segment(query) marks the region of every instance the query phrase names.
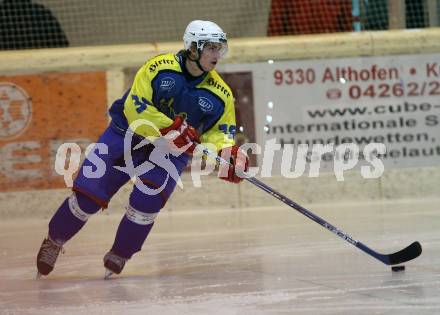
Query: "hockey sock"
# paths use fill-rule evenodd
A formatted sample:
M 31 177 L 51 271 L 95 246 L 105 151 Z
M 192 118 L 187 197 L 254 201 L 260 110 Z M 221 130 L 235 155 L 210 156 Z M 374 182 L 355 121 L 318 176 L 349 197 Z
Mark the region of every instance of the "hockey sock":
M 49 223 L 49 237 L 58 244 L 63 244 L 72 238 L 85 224 L 89 216 L 97 212 L 102 207 L 83 194 L 76 192 L 65 200 L 54 215 Z
M 146 239 L 154 223 L 146 225 L 141 225 L 134 222 L 128 219 L 127 216 L 124 216 L 121 221 L 118 228 L 113 246 L 112 247 L 111 251 L 122 257 L 127 259 L 131 258 L 133 254 L 141 250 L 142 246 Z
M 129 204 L 126 208 L 126 213 L 120 222 L 112 249 L 113 252 L 122 257 L 129 259 L 135 253 L 141 250 L 142 246 L 146 239 L 154 223 L 154 221 L 164 203 L 164 198 L 162 194 L 148 195 L 144 194 L 143 192 L 134 187 L 133 191 L 130 196 Z M 154 188 L 149 185 L 148 184 L 149 188 Z

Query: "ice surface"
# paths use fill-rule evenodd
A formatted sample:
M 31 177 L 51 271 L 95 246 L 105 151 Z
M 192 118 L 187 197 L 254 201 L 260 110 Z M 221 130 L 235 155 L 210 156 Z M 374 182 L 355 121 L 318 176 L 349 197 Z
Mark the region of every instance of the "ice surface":
M 113 210 L 93 216 L 83 230 L 65 246 L 66 253 L 61 255 L 53 273 L 42 279 L 36 280 L 35 256 L 47 229 L 48 219 L 25 221 L 11 220 L 0 223 L 0 314 L 161 314 L 223 315 L 236 314 L 419 314 L 440 314 L 440 200 L 415 200 L 335 205 L 316 204 L 308 206 L 310 210 L 373 249 L 382 253 L 394 252 L 417 240 L 422 244 L 424 251 L 420 257 L 406 264 L 406 271 L 397 273 L 295 211 L 282 205 L 271 208 L 225 209 L 191 212 L 178 211 L 161 213 L 142 251 L 132 258 L 121 275 L 105 281 L 102 257 L 111 245 L 123 211 Z

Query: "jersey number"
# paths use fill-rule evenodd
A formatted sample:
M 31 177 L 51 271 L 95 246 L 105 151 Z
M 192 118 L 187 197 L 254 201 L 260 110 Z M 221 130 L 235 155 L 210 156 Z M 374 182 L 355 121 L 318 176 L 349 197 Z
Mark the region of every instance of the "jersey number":
M 234 137 L 236 132 L 236 126 L 234 125 L 229 125 L 229 126 L 226 124 L 223 124 L 219 125 L 219 130 L 221 130 L 224 134 L 231 135 L 229 136 Z
M 147 105 L 151 105 L 153 104 L 146 99 L 147 98 L 142 97 L 140 101 L 139 98 L 137 95 L 132 95 L 132 99 L 136 108 L 136 112 L 139 113 L 140 113 L 146 110 L 147 106 Z

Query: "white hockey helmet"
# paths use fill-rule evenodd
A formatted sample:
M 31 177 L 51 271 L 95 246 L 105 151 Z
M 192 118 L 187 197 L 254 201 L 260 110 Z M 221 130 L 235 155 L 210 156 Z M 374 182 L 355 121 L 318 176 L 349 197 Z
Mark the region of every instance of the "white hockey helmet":
M 213 22 L 209 21 L 198 20 L 194 20 L 187 25 L 183 38 L 185 50 L 190 50 L 192 43 L 196 43 L 198 50 L 203 50 L 205 43 L 209 42 L 216 43 L 220 43 L 221 47 L 219 51 L 221 56 L 225 56 L 228 50 L 227 39 L 226 34 L 218 25 Z

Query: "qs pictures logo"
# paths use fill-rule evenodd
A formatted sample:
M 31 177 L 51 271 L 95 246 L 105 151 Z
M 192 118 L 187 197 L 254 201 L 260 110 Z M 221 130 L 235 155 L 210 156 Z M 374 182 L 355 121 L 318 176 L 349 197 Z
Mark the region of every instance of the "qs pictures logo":
M 6 82 L 0 82 L 0 139 L 5 138 L 12 138 L 20 135 L 25 131 L 31 122 L 32 110 L 32 103 L 28 94 L 20 87 L 12 83 Z

